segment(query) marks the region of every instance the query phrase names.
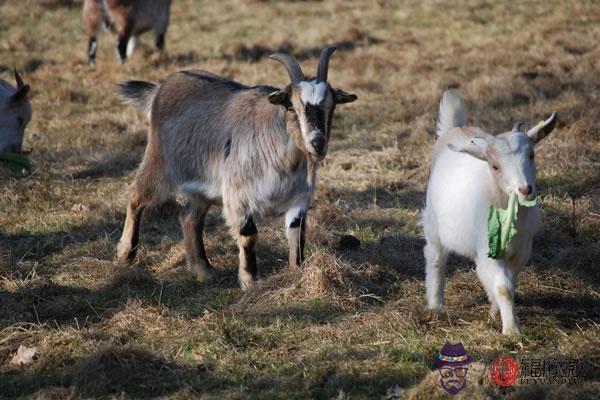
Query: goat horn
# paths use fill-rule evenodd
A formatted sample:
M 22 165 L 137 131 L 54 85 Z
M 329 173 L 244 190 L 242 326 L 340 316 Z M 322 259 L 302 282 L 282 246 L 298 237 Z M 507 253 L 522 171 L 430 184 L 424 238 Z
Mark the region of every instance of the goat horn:
M 336 49 L 336 46 L 329 46 L 322 51 L 319 62 L 317 70 L 317 79 L 326 83 L 328 74 L 329 60 L 331 56 Z
M 17 71 L 16 67 L 14 70 L 14 73 L 15 79 L 17 86 L 17 88 L 24 86 L 24 83 L 21 77 Z
M 269 56 L 270 59 L 278 61 L 282 63 L 285 67 L 288 73 L 291 80 L 292 84 L 297 84 L 305 78 L 300 66 L 296 60 L 292 57 L 286 54 L 280 53 L 276 53 Z

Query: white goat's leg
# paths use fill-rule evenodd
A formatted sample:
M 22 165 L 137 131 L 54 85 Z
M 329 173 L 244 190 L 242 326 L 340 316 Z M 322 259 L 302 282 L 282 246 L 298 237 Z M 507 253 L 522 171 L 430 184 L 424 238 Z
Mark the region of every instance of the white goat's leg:
M 440 243 L 428 239 L 425 247 L 424 248 L 424 254 L 426 262 L 426 281 L 427 307 L 431 309 L 440 309 L 443 305 L 445 279 L 446 263 L 448 255 L 448 251 L 442 247 Z
M 495 308 L 499 309 L 502 322 L 502 333 L 507 335 L 520 333 L 518 320 L 516 316 L 514 304 L 515 278 L 513 274 L 504 260 L 494 260 L 484 256 L 477 258 L 477 272 L 478 276 L 486 290 L 492 304 L 490 312 Z

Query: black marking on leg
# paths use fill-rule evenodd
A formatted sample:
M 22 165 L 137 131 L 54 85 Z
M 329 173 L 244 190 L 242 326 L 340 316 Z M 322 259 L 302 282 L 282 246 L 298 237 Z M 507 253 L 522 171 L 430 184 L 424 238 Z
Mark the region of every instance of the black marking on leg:
M 95 60 L 97 48 L 97 41 L 95 36 L 91 36 L 89 39 L 88 46 L 88 60 L 90 64 L 93 64 Z
M 160 51 L 164 50 L 165 44 L 165 34 L 163 33 L 156 35 L 155 44 L 157 49 L 162 50 Z
M 226 141 L 224 151 L 224 158 L 226 161 L 228 157 L 229 157 L 231 149 L 231 138 L 230 138 Z
M 258 272 L 256 259 L 256 255 L 254 251 L 255 250 L 252 250 L 251 254 L 247 255 L 247 271 L 251 274 L 254 279 L 256 279 L 257 273 Z
M 302 229 L 304 229 L 305 222 L 305 218 L 303 214 L 300 214 L 294 218 L 295 219 L 290 223 L 289 228 L 297 228 L 302 226 Z
M 127 56 L 127 45 L 129 38 L 130 37 L 125 36 L 118 38 L 117 47 L 119 55 L 119 56 L 122 62 L 126 60 Z
M 128 262 L 132 262 L 136 256 L 139 244 L 139 236 L 141 220 L 145 207 L 146 206 L 140 206 L 137 210 L 134 218 L 133 234 L 131 240 L 131 249 L 127 256 Z
M 257 234 L 257 229 L 251 217 L 249 217 L 246 221 L 244 225 L 240 228 L 240 235 L 245 236 L 252 236 Z

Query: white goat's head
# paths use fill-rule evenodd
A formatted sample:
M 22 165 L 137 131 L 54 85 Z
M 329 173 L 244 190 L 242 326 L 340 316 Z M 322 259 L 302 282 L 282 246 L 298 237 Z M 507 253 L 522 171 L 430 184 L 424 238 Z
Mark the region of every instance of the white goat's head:
M 555 128 L 558 117 L 555 111 L 551 116 L 526 132 L 522 129 L 524 124 L 520 122 L 515 125 L 511 131 L 494 136 L 480 129 L 474 128 L 462 128 L 466 133 L 472 136 L 464 145 L 447 145 L 451 150 L 466 153 L 487 162 L 494 178 L 501 190 L 508 195 L 514 191 L 522 198 L 533 198 L 536 193 L 535 179 L 536 169 L 534 153 L 534 147 Z
M 27 98 L 27 94 L 29 91 L 29 85 L 24 84 L 16 69 L 14 73 L 16 84 L 16 89 L 4 81 L 0 80 L 0 150 L 20 153 L 26 125 L 30 121 L 32 113 L 31 106 Z
M 297 61 L 289 55 L 279 53 L 271 55 L 271 59 L 281 62 L 287 70 L 292 83 L 285 88 L 275 91 L 269 95 L 269 101 L 273 104 L 282 106 L 286 111 L 286 120 L 287 128 L 296 145 L 314 161 L 321 161 L 326 155 L 333 116 L 336 105 L 355 101 L 358 97 L 331 86 L 327 81 L 329 58 L 336 48 L 332 46 L 324 49 L 321 54 L 317 71 L 317 77 L 313 79 L 306 79 Z

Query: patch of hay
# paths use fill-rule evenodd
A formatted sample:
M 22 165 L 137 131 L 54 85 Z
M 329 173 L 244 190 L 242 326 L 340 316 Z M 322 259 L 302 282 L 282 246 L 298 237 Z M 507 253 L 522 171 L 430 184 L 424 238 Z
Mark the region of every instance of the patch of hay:
M 356 271 L 352 271 L 350 266 L 341 260 L 323 251 L 318 251 L 305 261 L 300 271 L 288 271 L 271 276 L 259 284 L 257 288 L 247 292 L 234 307 L 234 311 L 247 311 L 266 312 L 276 310 L 286 306 L 302 304 L 319 299 L 323 299 L 341 308 L 346 309 L 354 308 L 362 303 L 362 299 L 368 298 L 366 282 L 357 275 Z

